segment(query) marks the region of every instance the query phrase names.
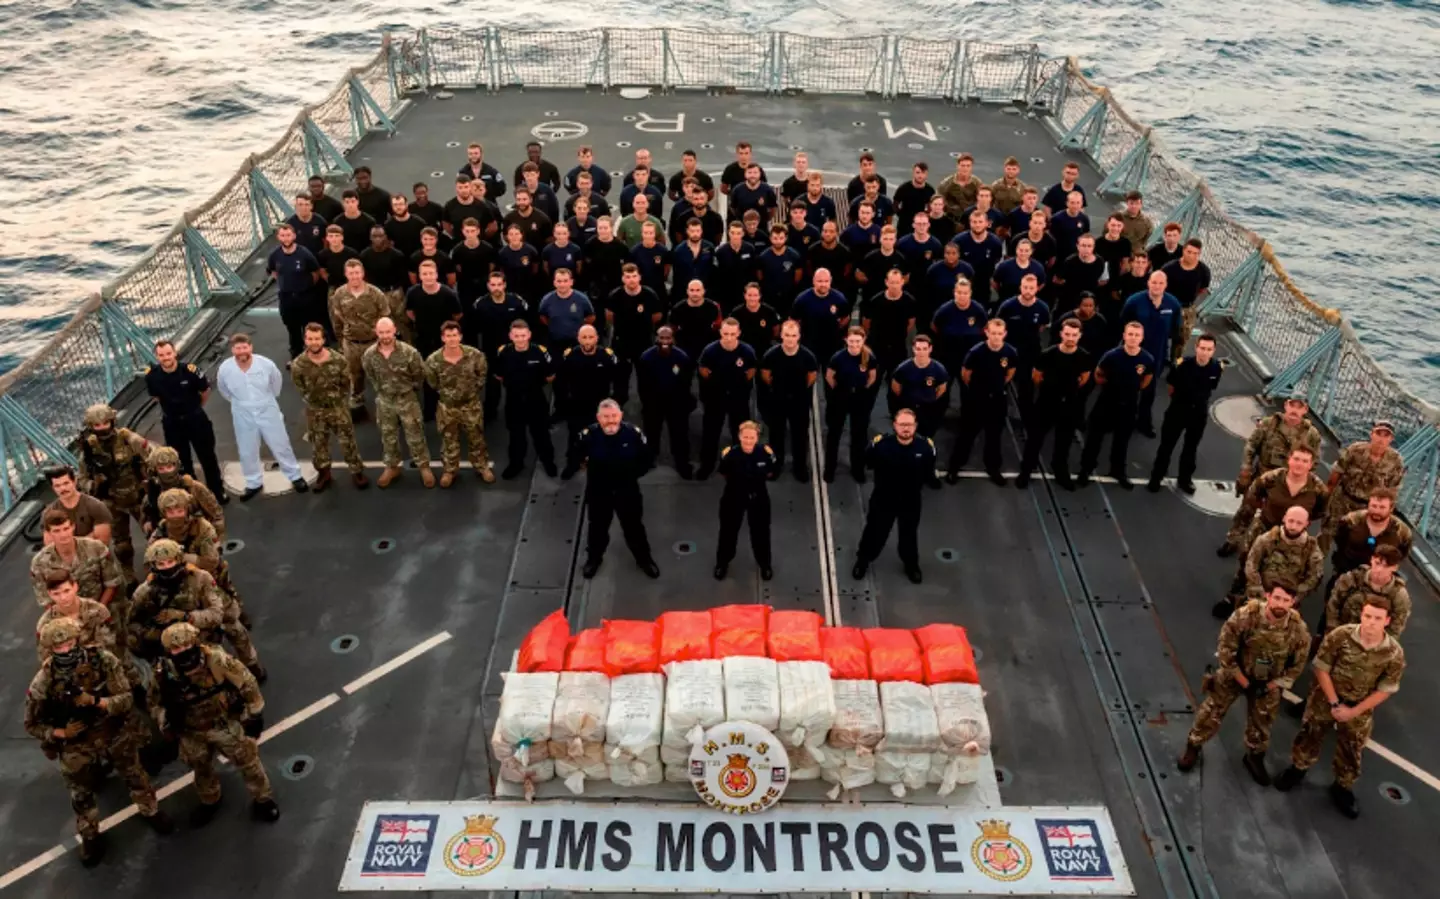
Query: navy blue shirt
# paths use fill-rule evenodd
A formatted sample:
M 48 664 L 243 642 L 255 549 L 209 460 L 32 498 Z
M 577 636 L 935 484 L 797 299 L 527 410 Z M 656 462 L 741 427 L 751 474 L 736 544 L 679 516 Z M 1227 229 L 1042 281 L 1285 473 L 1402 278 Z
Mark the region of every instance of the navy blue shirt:
M 692 249 L 688 242 L 677 244 L 671 252 L 673 295 L 676 299 L 683 299 L 690 281 L 698 279 L 708 286 L 714 271 L 714 246 L 702 239 L 698 251 Z
M 782 345 L 775 345 L 765 352 L 760 364 L 762 370 L 770 372 L 771 382 L 766 389 L 769 395 L 786 402 L 802 401 L 808 404 L 812 394 L 808 380 L 810 374 L 818 374 L 818 362 L 813 352 L 803 345 L 799 346 L 795 354 L 787 354 Z
M 325 234 L 328 223 L 326 219 L 312 211 L 311 219 L 308 223 L 302 222 L 297 215 L 291 215 L 286 221 L 294 230 L 296 243 L 318 257 L 318 255 L 325 245 Z
M 911 272 L 926 271 L 932 264 L 943 263 L 943 244 L 933 236 L 929 236 L 922 242 L 912 233 L 900 238 L 895 245 L 897 251 L 907 259 Z
M 838 336 L 842 318 L 849 318 L 852 308 L 849 300 L 840 292 L 832 288 L 823 298 L 811 288 L 804 291 L 797 297 L 791 311 L 791 317 L 800 323 L 802 339 L 807 347 L 827 347 L 827 341 L 832 341 Z
M 278 291 L 282 294 L 296 294 L 309 292 L 316 284 L 313 273 L 320 271 L 320 265 L 314 254 L 296 243 L 289 254 L 282 247 L 276 247 L 269 256 L 266 271 L 276 277 Z
M 898 498 L 903 497 L 909 502 L 918 503 L 921 489 L 935 477 L 936 454 L 933 441 L 917 434 L 909 444 L 902 444 L 892 431 L 884 435 L 877 435 L 866 449 L 865 463 L 875 474 L 875 495 Z
M 746 376 L 756 370 L 758 362 L 755 352 L 748 344 L 739 341 L 734 349 L 727 349 L 717 340 L 709 344 L 700 354 L 698 365 L 709 372 L 709 377 L 704 379 L 703 386 L 707 391 L 732 396 L 749 393 L 751 380 Z
M 998 295 L 1002 297 L 1010 297 L 1018 295 L 1021 281 L 1027 274 L 1036 276 L 1039 288 L 1043 288 L 1046 282 L 1046 268 L 1033 258 L 1023 269 L 1012 257 L 1001 262 L 995 267 L 992 279 L 998 287 Z
M 753 209 L 760 214 L 762 225 L 769 221 L 773 211 L 779 204 L 773 187 L 762 181 L 753 189 L 743 182 L 732 187 L 728 197 L 728 218 L 733 221 L 741 219 L 746 211 Z
M 1040 211 L 1038 209 L 1027 212 L 1020 207 L 1015 207 L 1005 218 L 1005 223 L 1009 228 L 1013 240 L 1017 236 L 1025 236 L 1029 229 L 1031 219 L 1035 211 Z
M 565 176 L 563 180 L 563 186 L 570 194 L 578 191 L 577 177 L 584 170 L 592 176 L 592 190 L 602 195 L 608 194 L 612 185 L 611 177 L 608 171 L 598 164 L 593 163 L 588 169 L 578 165 L 572 168 Z
M 750 282 L 758 279 L 756 262 L 757 248 L 743 239 L 739 250 L 732 248 L 728 241 L 714 250 L 712 282 L 716 298 L 727 304 L 734 304 L 743 300 L 743 288 Z
M 552 222 L 564 220 L 561 214 L 561 206 L 558 198 L 553 189 L 547 184 L 540 182 L 532 193 L 532 205 L 547 215 Z M 492 195 L 487 190 L 487 199 L 493 199 Z M 592 208 L 592 214 L 596 214 Z
M 1203 411 L 1208 408 L 1210 397 L 1218 386 L 1223 370 L 1218 360 L 1214 357 L 1205 365 L 1200 365 L 1192 354 L 1183 358 L 1180 363 L 1170 369 L 1166 382 L 1173 388 L 1170 404 L 1194 411 Z
M 940 389 L 949 383 L 950 375 L 946 368 L 933 358 L 928 365 L 921 369 L 912 358 L 902 363 L 892 372 L 891 379 L 900 385 L 899 402 L 901 406 L 912 408 L 932 404 L 938 400 Z
M 592 424 L 582 430 L 578 442 L 581 458 L 587 461 L 586 492 L 591 493 L 610 490 L 620 486 L 633 486 L 636 480 L 651 468 L 652 454 L 643 433 L 633 425 L 622 421 L 615 435 L 606 434 L 598 423 Z
M 852 261 L 858 263 L 873 250 L 878 248 L 881 229 L 881 225 L 874 221 L 867 227 L 861 225 L 857 220 L 853 220 L 851 224 L 840 234 L 839 239 L 851 252 Z
M 665 282 L 665 267 L 673 262 L 671 251 L 658 241 L 653 247 L 647 247 L 642 243 L 635 246 L 630 253 L 630 261 L 638 266 L 643 284 L 656 291 L 657 295 L 664 295 L 667 290 Z
M 543 388 L 548 379 L 555 374 L 555 362 L 545 347 L 532 341 L 523 352 L 508 341 L 500 350 L 495 361 L 495 373 L 503 382 L 507 404 L 528 405 L 543 401 Z
M 788 246 L 779 254 L 775 253 L 772 247 L 767 247 L 758 252 L 755 258 L 756 266 L 759 272 L 762 297 L 778 309 L 789 308 L 798 288 L 797 275 L 803 271 L 803 259 L 798 251 Z
M 1016 370 L 1019 354 L 1015 347 L 1007 342 L 998 350 L 992 350 L 987 343 L 981 342 L 972 348 L 965 356 L 963 368 L 971 373 L 968 389 L 972 396 L 987 398 L 1003 397 L 1008 376 Z
M 804 257 L 811 245 L 820 241 L 821 235 L 819 228 L 807 223 L 798 229 L 792 224 L 787 226 L 787 237 L 786 246 L 798 250 Z
M 650 344 L 655 327 L 653 314 L 666 312 L 666 307 L 654 291 L 642 284 L 637 294 L 629 294 L 623 286 L 612 290 L 606 300 L 607 310 L 613 318 L 613 344 L 629 354 L 640 352 Z
M 879 361 L 878 357 L 862 349 L 860 353 L 852 355 L 847 349 L 841 349 L 832 355 L 828 364 L 829 371 L 833 372 L 836 390 L 846 393 L 854 393 L 868 389 L 870 376 L 876 372 Z
M 873 222 L 882 224 L 888 221 L 894 212 L 893 202 L 888 196 L 881 194 L 874 199 L 870 201 L 874 207 L 875 211 Z M 858 211 L 861 203 L 866 201 L 863 196 L 853 199 L 849 206 L 848 213 L 850 221 L 858 221 Z
M 1033 356 L 1039 352 L 1042 330 L 1049 326 L 1051 319 L 1050 310 L 1046 302 L 1037 298 L 1029 307 L 1022 304 L 1018 296 L 1010 298 L 1001 303 L 996 315 L 1007 323 L 1007 343 L 1011 344 L 1023 355 Z
M 691 382 L 696 369 L 689 355 L 678 347 L 672 347 L 665 353 L 657 346 L 653 346 L 642 353 L 637 363 L 637 383 L 643 401 L 648 403 L 647 397 L 663 401 L 689 395 Z
M 502 247 L 497 253 L 497 267 L 505 274 L 507 287 L 524 297 L 532 298 L 539 293 L 540 279 L 538 273 L 540 259 L 538 253 L 533 246 L 523 242 L 520 248 L 513 249 L 507 245 Z
M 926 280 L 928 287 L 928 297 L 931 302 L 938 305 L 952 300 L 954 295 L 954 287 L 958 279 L 962 277 L 973 284 L 975 276 L 974 268 L 962 260 L 952 267 L 945 263 L 943 259 L 931 265 L 926 271 Z
M 1041 200 L 1042 204 L 1050 209 L 1052 213 L 1058 214 L 1064 211 L 1067 205 L 1068 194 L 1072 192 L 1079 192 L 1084 200 L 1082 204 L 1082 210 L 1088 203 L 1088 198 L 1084 189 L 1078 182 L 1067 190 L 1059 183 L 1054 184 L 1046 191 Z
M 553 338 L 572 342 L 577 338 L 578 330 L 586 323 L 585 318 L 594 316 L 594 307 L 586 294 L 573 289 L 568 297 L 563 298 L 553 290 L 543 298 L 539 306 L 538 313 L 548 321 L 549 332 Z
M 722 450 L 717 470 L 726 479 L 725 492 L 733 494 L 742 494 L 754 496 L 767 493 L 767 482 L 778 469 L 773 449 L 761 440 L 748 454 L 738 442 Z
M 529 307 L 525 300 L 515 293 L 507 291 L 502 302 L 496 302 L 488 292 L 473 301 L 463 319 L 470 339 L 476 341 L 475 345 L 493 359 L 493 354 L 509 341 L 509 329 L 516 319 L 529 321 Z
M 975 275 L 974 284 L 976 298 L 989 297 L 991 279 L 996 267 L 1004 256 L 1004 247 L 1002 242 L 992 234 L 987 233 L 983 239 L 977 240 L 969 230 L 956 235 L 951 242 L 959 248 L 961 259 L 973 268 Z
M 822 194 L 818 200 L 811 200 L 808 195 L 804 198 L 807 204 L 806 215 L 807 223 L 822 231 L 825 222 L 837 220 L 837 211 L 833 200 L 829 197 Z
M 1079 237 L 1091 232 L 1091 224 L 1087 215 L 1082 212 L 1073 217 L 1062 211 L 1051 218 L 1048 229 L 1056 244 L 1056 257 L 1063 260 L 1075 253 Z
M 939 338 L 941 350 L 948 354 L 947 358 L 962 358 L 974 345 L 983 339 L 985 327 L 989 319 L 987 311 L 972 299 L 968 307 L 963 310 L 952 300 L 941 305 L 932 318 L 931 329 Z
M 582 246 L 570 241 L 563 248 L 553 243 L 547 244 L 540 252 L 540 256 L 545 268 L 546 273 L 553 279 L 554 272 L 561 268 L 566 268 L 574 275 L 578 277 L 578 265 L 584 259 Z
M 653 184 L 647 184 L 643 190 L 649 201 L 648 214 L 663 218 L 664 192 Z M 620 196 L 620 212 L 622 216 L 632 214 L 634 209 L 634 199 L 642 190 L 632 183 L 622 189 Z
M 1120 328 L 1132 321 L 1139 321 L 1144 327 L 1143 349 L 1152 356 L 1157 366 L 1162 366 L 1170 357 L 1171 340 L 1178 336 L 1183 327 L 1182 309 L 1178 300 L 1167 292 L 1163 296 L 1158 309 L 1146 293 L 1136 293 L 1127 299 L 1122 309 L 1120 320 Z
M 1126 353 L 1123 347 L 1116 347 L 1101 357 L 1097 370 L 1104 375 L 1105 381 L 1100 390 L 1096 405 L 1105 404 L 1121 408 L 1138 406 L 1142 381 L 1148 375 L 1154 375 L 1155 358 L 1142 348 L 1133 356 Z

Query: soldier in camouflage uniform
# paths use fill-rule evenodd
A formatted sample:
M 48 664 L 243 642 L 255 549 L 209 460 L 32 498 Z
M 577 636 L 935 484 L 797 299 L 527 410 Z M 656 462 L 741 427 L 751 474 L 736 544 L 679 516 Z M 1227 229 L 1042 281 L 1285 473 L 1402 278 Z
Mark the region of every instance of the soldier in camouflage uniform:
M 118 646 L 115 624 L 108 609 L 98 602 L 80 596 L 74 579 L 67 571 L 55 570 L 48 573 L 45 580 L 50 602 L 36 625 L 38 659 L 43 663 L 50 654 L 48 649 L 39 638 L 45 627 L 54 620 L 72 620 L 79 628 L 78 639 L 81 646 L 96 646 L 114 654 L 123 661 L 128 658 L 128 649 L 121 651 Z
M 78 481 L 81 490 L 104 502 L 112 515 L 112 543 L 127 584 L 135 584 L 134 549 L 130 533 L 130 517 L 143 524 L 143 504 L 144 484 L 147 477 L 146 459 L 151 449 L 146 439 L 130 430 L 116 425 L 117 412 L 107 404 L 95 404 L 86 409 L 84 420 L 85 427 L 80 436 L 80 464 Z
M 956 221 L 962 234 L 969 226 L 968 220 L 962 221 L 964 212 L 976 203 L 979 189 L 983 186 L 983 182 L 973 174 L 973 157 L 968 153 L 962 153 L 957 157 L 955 174 L 945 177 L 940 184 L 937 193 L 943 198 L 946 214 Z
M 1187 773 L 1198 761 L 1203 744 L 1215 735 L 1231 705 L 1243 695 L 1247 698 L 1246 753 L 1244 765 L 1259 785 L 1269 785 L 1270 778 L 1264 762 L 1271 730 L 1284 690 L 1289 688 L 1303 669 L 1311 637 L 1294 604 L 1298 598 L 1295 583 L 1282 575 L 1271 580 L 1269 592 L 1261 599 L 1250 600 L 1233 613 L 1222 627 L 1217 649 L 1218 671 L 1206 674 L 1203 683 L 1204 696 L 1177 767 Z
M 1246 442 L 1242 454 L 1241 466 L 1236 482 L 1236 496 L 1245 496 L 1257 476 L 1285 466 L 1292 450 L 1299 445 L 1311 449 L 1312 458 L 1318 458 L 1321 442 L 1319 431 L 1305 418 L 1309 405 L 1302 397 L 1291 397 L 1285 401 L 1283 413 L 1275 413 L 1260 421 Z M 1253 511 L 1243 504 L 1232 521 L 1226 540 L 1217 550 L 1217 555 L 1227 557 L 1243 550 L 1248 544 L 1245 535 L 1251 524 Z
M 1302 602 L 1319 583 L 1324 571 L 1324 560 L 1315 537 L 1307 532 L 1310 520 L 1305 508 L 1297 506 L 1287 510 L 1281 525 L 1267 531 L 1255 539 L 1245 557 L 1225 599 L 1214 609 L 1217 618 L 1227 619 L 1233 611 L 1247 599 L 1261 599 L 1264 594 L 1264 586 L 1278 576 L 1283 577 L 1295 585 L 1297 603 Z
M 74 536 L 74 525 L 63 511 L 51 509 L 42 514 L 42 527 L 49 543 L 38 551 L 32 559 L 31 578 L 37 603 L 44 608 L 51 602 L 45 578 L 53 571 L 66 571 L 76 580 L 80 597 L 96 601 L 108 608 L 117 628 L 123 632 L 126 624 L 129 600 L 124 587 L 124 577 L 118 562 L 108 546 L 94 539 Z
M 376 340 L 375 327 L 379 320 L 392 314 L 395 302 L 377 287 L 366 282 L 363 264 L 358 260 L 350 260 L 345 267 L 346 284 L 337 287 L 330 296 L 329 311 L 335 334 L 341 337 L 344 361 L 349 373 L 349 380 L 346 386 L 349 409 L 364 410 L 365 374 L 362 355 Z
M 1143 203 L 1143 194 L 1137 190 L 1132 190 L 1125 195 L 1125 210 L 1120 213 L 1123 224 L 1122 237 L 1130 241 L 1133 253 L 1143 253 L 1147 250 L 1154 227 L 1152 220 L 1142 211 Z
M 221 799 L 221 784 L 214 770 L 215 755 L 222 752 L 241 773 L 252 800 L 252 814 L 258 821 L 275 822 L 280 813 L 258 752 L 257 739 L 263 731 L 264 700 L 255 678 L 245 667 L 218 647 L 202 644 L 200 632 L 190 623 L 181 622 L 167 626 L 161 637 L 164 654 L 153 663 L 157 689 L 151 691 L 151 712 L 163 735 L 179 740 L 179 756 L 192 769 L 200 803 L 191 814 L 191 826 L 204 826 L 214 817 Z
M 1234 545 L 1242 553 L 1248 553 L 1251 544 L 1264 532 L 1282 523 L 1284 516 L 1290 508 L 1298 506 L 1306 510 L 1309 521 L 1317 521 L 1323 516 L 1328 498 L 1328 492 L 1323 483 L 1314 473 L 1314 456 L 1307 447 L 1295 447 L 1283 467 L 1266 472 L 1250 484 L 1236 518 L 1243 517 L 1250 523 Z
M 1391 617 L 1387 598 L 1371 594 L 1366 599 L 1358 624 L 1339 625 L 1325 637 L 1312 664 L 1316 681 L 1307 700 L 1301 727 L 1292 746 L 1291 765 L 1276 781 L 1277 788 L 1285 792 L 1296 786 L 1319 759 L 1325 735 L 1333 728 L 1338 736 L 1332 765 L 1335 779 L 1330 788 L 1331 798 L 1342 813 L 1353 819 L 1360 814 L 1352 788 L 1361 773 L 1363 749 L 1373 730 L 1373 710 L 1397 692 L 1405 667 L 1404 652 L 1397 640 L 1386 632 Z
M 164 491 L 177 488 L 184 490 L 190 496 L 192 513 L 201 516 L 212 524 L 222 542 L 225 538 L 226 528 L 223 508 L 210 488 L 182 471 L 178 451 L 168 446 L 155 447 L 149 458 L 150 475 L 146 482 L 145 499 L 143 510 L 145 532 L 148 537 L 163 520 L 158 504 L 159 495 Z
M 208 642 L 217 643 L 221 640 L 221 629 L 225 616 L 225 600 L 210 575 L 182 561 L 183 551 L 176 542 L 162 537 L 147 548 L 145 556 L 150 573 L 137 589 L 133 601 L 128 629 L 129 648 L 145 659 L 152 660 L 160 655 L 160 637 L 166 627 L 184 620 L 195 625 Z
M 377 415 L 380 427 L 386 468 L 378 480 L 378 487 L 385 489 L 402 474 L 399 432 L 402 427 L 413 459 L 419 468 L 423 483 L 428 488 L 435 487 L 435 479 L 430 467 L 430 456 L 424 433 L 422 407 L 416 392 L 426 381 L 425 364 L 419 352 L 412 345 L 396 341 L 395 323 L 388 318 L 382 318 L 376 325 L 377 342 L 364 352 L 363 365 L 375 388 L 377 395 Z
M 1021 168 L 1019 160 L 1012 155 L 1004 160 L 1002 177 L 992 182 L 990 186 L 993 207 L 1006 216 L 1013 210 L 1021 206 L 1025 191 L 1032 188 L 1018 178 Z
M 1378 546 L 1370 562 L 1344 574 L 1337 580 L 1325 606 L 1323 633 L 1327 634 L 1338 626 L 1359 623 L 1361 611 L 1371 595 L 1386 597 L 1390 605 L 1390 621 L 1386 628 L 1387 633 L 1396 638 L 1402 635 L 1412 611 L 1412 605 L 1405 579 L 1397 573 L 1401 561 L 1399 552 L 1393 546 Z
M 133 707 L 133 696 L 122 663 L 108 650 L 80 645 L 81 625 L 72 619 L 64 618 L 48 623 L 39 637 L 48 654 L 27 690 L 24 723 L 27 733 L 39 740 L 48 759 L 58 759 L 76 817 L 77 831 L 81 839 L 80 859 L 88 868 L 98 863 L 104 851 L 95 791 L 103 778 L 99 768 L 107 760 L 126 783 L 143 819 L 160 834 L 172 832 L 174 823 L 159 809 L 156 794 L 140 762 L 133 732 L 124 725 Z
M 438 392 L 436 422 L 442 438 L 443 471 L 439 483 L 443 489 L 451 486 L 459 469 L 460 459 L 460 431 L 464 429 L 472 466 L 483 483 L 493 483 L 496 477 L 491 469 L 484 432 L 484 416 L 483 395 L 488 369 L 484 355 L 475 348 L 461 344 L 461 329 L 458 323 L 448 320 L 441 327 L 442 348 L 432 353 L 426 361 L 426 376 L 430 387 Z
M 1322 552 L 1328 552 L 1342 517 L 1366 506 L 1373 491 L 1378 488 L 1398 490 L 1405 476 L 1405 464 L 1398 451 L 1393 448 L 1394 430 L 1390 421 L 1380 420 L 1373 426 L 1369 441 L 1355 442 L 1344 449 L 1331 470 L 1327 484 L 1331 495 L 1320 537 Z
M 351 392 L 352 374 L 347 371 L 347 361 L 330 352 L 326 346 L 323 326 L 312 323 L 306 326 L 304 337 L 306 351 L 291 363 L 290 374 L 306 406 L 307 421 L 317 478 L 312 488 L 315 493 L 321 493 L 332 484 L 330 441 L 332 436 L 337 437 L 355 486 L 359 489 L 367 488 L 370 482 L 364 472 L 364 464 L 356 443 L 354 423 L 346 404 Z M 348 288 L 342 287 L 335 292 L 344 294 Z

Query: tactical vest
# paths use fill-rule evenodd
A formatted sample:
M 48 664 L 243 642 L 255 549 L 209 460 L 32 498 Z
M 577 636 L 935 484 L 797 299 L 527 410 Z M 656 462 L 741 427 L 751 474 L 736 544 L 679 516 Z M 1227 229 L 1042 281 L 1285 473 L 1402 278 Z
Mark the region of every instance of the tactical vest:
M 86 468 L 94 476 L 105 476 L 95 486 L 95 494 L 97 499 L 126 502 L 136 498 L 136 488 L 143 484 L 145 477 L 144 461 L 120 434 L 121 429 L 115 428 L 105 445 L 93 432 L 88 432 L 82 442 L 82 453 Z M 127 478 L 127 471 L 133 476 Z
M 190 672 L 181 671 L 167 654 L 156 666 L 162 701 L 171 727 L 191 731 L 201 731 L 215 728 L 235 714 L 243 705 L 243 699 L 239 691 L 214 666 L 202 646 L 201 650 L 205 663 Z
M 98 648 L 82 647 L 79 651 L 82 657 L 75 667 L 66 673 L 49 661 L 50 681 L 41 714 L 42 720 L 49 726 L 63 729 L 71 720 L 80 720 L 89 725 L 86 734 L 92 732 L 95 724 L 104 724 L 110 716 L 98 707 L 98 699 L 110 697 L 107 675 Z M 85 707 L 75 706 L 75 699 L 84 692 L 96 697 L 97 704 Z

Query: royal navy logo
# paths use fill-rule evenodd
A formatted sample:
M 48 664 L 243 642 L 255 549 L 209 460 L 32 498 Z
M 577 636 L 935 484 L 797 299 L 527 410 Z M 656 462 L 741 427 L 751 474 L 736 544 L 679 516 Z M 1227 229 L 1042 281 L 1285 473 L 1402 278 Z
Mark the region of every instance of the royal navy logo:
M 996 819 L 978 821 L 982 834 L 972 845 L 972 860 L 981 871 L 992 879 L 1002 882 L 1013 882 L 1024 878 L 1029 872 L 1034 861 L 1029 849 L 1019 838 L 1010 835 L 1010 823 Z

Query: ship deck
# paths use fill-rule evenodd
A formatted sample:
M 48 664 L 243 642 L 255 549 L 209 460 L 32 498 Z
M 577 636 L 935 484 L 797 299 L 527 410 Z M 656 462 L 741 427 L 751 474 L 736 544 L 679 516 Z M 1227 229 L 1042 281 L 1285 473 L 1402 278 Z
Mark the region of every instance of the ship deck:
M 290 495 L 282 477 L 264 497 L 227 506 L 232 568 L 255 623 L 255 641 L 268 667 L 266 760 L 284 815 L 274 827 L 250 822 L 240 779 L 227 772 L 225 811 L 203 832 L 184 827 L 195 794 L 181 784 L 164 803 L 182 829 L 162 840 L 131 819 L 110 830 L 110 855 L 96 872 L 76 863 L 72 818 L 59 776 L 21 727 L 24 689 L 34 669 L 28 545 L 16 539 L 0 555 L 0 583 L 12 600 L 0 621 L 0 832 L 0 879 L 28 865 L 9 892 L 52 899 L 109 895 L 315 896 L 334 892 L 364 801 L 465 799 L 492 795 L 494 768 L 486 750 L 502 679 L 525 632 L 550 611 L 565 608 L 574 628 L 597 625 L 603 617 L 650 617 L 666 609 L 755 601 L 825 613 L 834 571 L 834 608 L 843 624 L 910 627 L 941 620 L 964 624 L 979 651 L 1004 805 L 1107 805 L 1139 896 L 1375 897 L 1425 894 L 1440 877 L 1440 856 L 1428 849 L 1440 810 L 1440 727 L 1431 713 L 1440 691 L 1431 645 L 1440 649 L 1440 609 L 1425 579 L 1408 571 L 1416 608 L 1404 640 L 1412 665 L 1399 695 L 1380 710 L 1375 735 L 1386 751 L 1366 752 L 1359 823 L 1345 820 L 1329 806 L 1322 767 L 1294 794 L 1258 788 L 1240 766 L 1242 714 L 1231 714 L 1196 772 L 1181 776 L 1174 768 L 1218 628 L 1209 611 L 1234 570 L 1211 551 L 1224 534 L 1241 436 L 1213 422 L 1200 452 L 1201 494 L 1219 515 L 1175 492 L 1122 491 L 1105 482 L 1068 494 L 1039 479 L 1025 492 L 974 478 L 926 495 L 920 543 L 926 583 L 912 587 L 890 549 L 858 583 L 849 574 L 869 489 L 850 480 L 844 453 L 834 485 L 800 485 L 787 475 L 773 485 L 776 579 L 762 583 L 743 548 L 727 581 L 712 580 L 715 519 L 719 482 L 681 482 L 664 463 L 643 481 L 647 526 L 664 576 L 652 582 L 634 567 L 618 537 L 594 581 L 580 579 L 576 552 L 584 529 L 583 476 L 567 484 L 540 474 L 484 487 L 468 475 L 450 492 L 424 490 L 413 470 L 388 491 L 355 492 L 342 476 L 326 495 Z M 393 137 L 369 136 L 350 156 L 373 167 L 377 184 L 403 189 L 423 178 L 443 203 L 467 142 L 478 137 L 508 177 L 536 125 L 580 121 L 607 168 L 627 168 L 633 147 L 648 146 L 667 176 L 687 146 L 716 174 L 742 138 L 778 183 L 798 147 L 843 186 L 861 148 L 873 148 L 891 185 L 904 181 L 913 159 L 927 158 L 937 181 L 949 171 L 949 149 L 970 151 L 987 180 L 1010 153 L 1024 160 L 1026 179 L 1048 184 L 1066 157 L 1081 162 L 1087 187 L 1101 180 L 1085 159 L 1059 152 L 1041 122 L 996 108 L 850 97 L 667 96 L 638 99 L 574 90 L 508 90 L 495 95 L 459 90 L 452 99 L 416 98 Z M 1261 385 L 1227 336 L 1221 401 L 1241 422 Z M 269 293 L 234 325 L 256 335 L 257 350 L 280 361 L 285 339 Z M 308 462 L 299 399 L 288 387 L 281 399 L 297 452 Z M 236 459 L 225 401 L 211 400 L 223 461 Z M 1298 723 L 1282 714 L 1269 759 L 1278 773 Z M 1143 479 L 1156 443 L 1136 436 L 1131 449 L 1132 478 Z M 361 452 L 379 469 L 379 433 L 371 423 L 360 427 Z M 108 783 L 102 801 L 106 815 L 128 805 L 122 784 Z M 547 153 L 564 171 L 577 140 L 554 142 Z M 492 422 L 486 432 L 503 464 L 504 423 Z M 938 438 L 942 461 L 955 431 L 952 417 Z M 137 425 L 158 440 L 159 423 L 150 412 Z M 1013 433 L 1005 448 L 1008 471 L 1019 463 Z M 211 369 L 224 348 L 215 344 L 200 360 Z M 1311 595 L 1302 612 L 1313 622 L 1320 598 Z M 159 779 L 174 782 L 184 771 L 174 763 Z

